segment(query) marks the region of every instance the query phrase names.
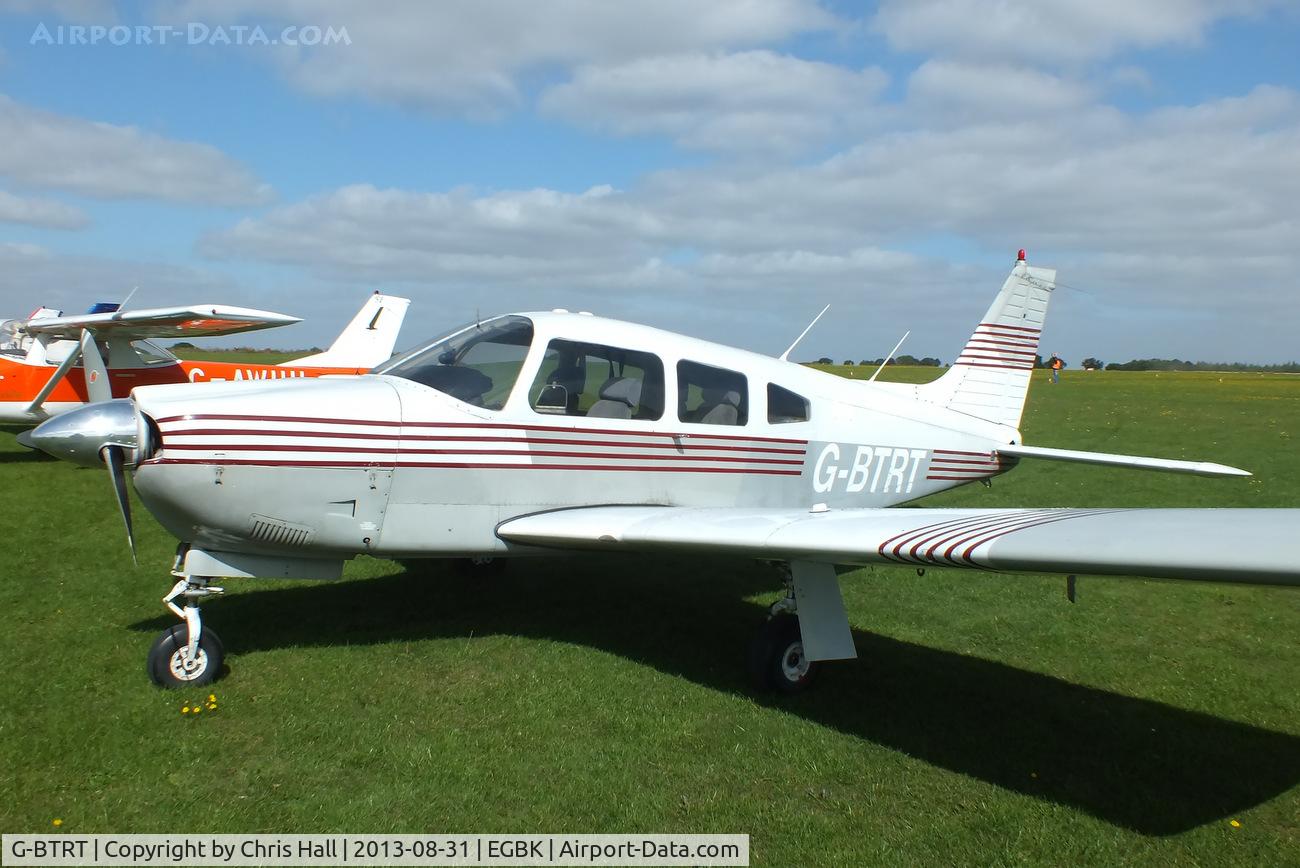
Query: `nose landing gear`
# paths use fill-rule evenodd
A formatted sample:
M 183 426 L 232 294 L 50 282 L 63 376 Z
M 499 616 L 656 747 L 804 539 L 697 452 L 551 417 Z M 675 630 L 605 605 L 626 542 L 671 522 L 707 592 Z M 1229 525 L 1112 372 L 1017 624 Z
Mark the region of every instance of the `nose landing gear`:
M 202 624 L 199 606 L 189 601 L 225 593 L 223 588 L 210 585 L 208 578 L 193 576 L 182 576 L 163 600 L 167 607 L 185 622 L 165 629 L 154 641 L 147 659 L 147 670 L 154 683 L 165 688 L 175 688 L 207 685 L 218 677 L 224 661 L 224 649 L 218 636 Z M 183 596 L 187 601 L 183 609 L 175 604 L 175 600 Z

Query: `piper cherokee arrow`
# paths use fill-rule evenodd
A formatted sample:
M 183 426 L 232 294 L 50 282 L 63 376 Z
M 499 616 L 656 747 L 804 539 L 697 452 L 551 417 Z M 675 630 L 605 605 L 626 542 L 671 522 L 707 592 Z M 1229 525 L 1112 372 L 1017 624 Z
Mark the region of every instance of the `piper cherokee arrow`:
M 1217 476 L 1250 476 L 1219 464 L 1025 446 L 1018 430 L 1056 271 L 1027 265 L 1022 251 L 1000 292 L 949 370 L 926 385 L 852 381 L 785 361 L 639 325 L 562 311 L 505 315 L 481 320 L 387 362 L 365 377 L 136 387 L 131 398 L 84 408 L 41 424 L 32 438 L 44 450 L 84 464 L 107 464 L 131 538 L 126 472 L 131 469 L 139 499 L 180 542 L 165 604 L 181 620 L 155 640 L 147 662 L 156 683 L 174 687 L 209 683 L 222 668 L 223 645 L 201 616 L 199 601 L 221 592 L 221 577 L 339 578 L 346 560 L 360 554 L 391 558 L 492 558 L 568 550 L 645 551 L 668 550 L 724 553 L 785 564 L 786 592 L 750 647 L 751 673 L 767 687 L 794 692 L 808 685 L 821 661 L 856 657 L 834 565 L 896 564 L 1011 571 L 1126 575 L 1294 585 L 1300 582 L 1299 509 L 899 509 L 898 505 L 1007 472 L 1023 459 L 1056 460 Z

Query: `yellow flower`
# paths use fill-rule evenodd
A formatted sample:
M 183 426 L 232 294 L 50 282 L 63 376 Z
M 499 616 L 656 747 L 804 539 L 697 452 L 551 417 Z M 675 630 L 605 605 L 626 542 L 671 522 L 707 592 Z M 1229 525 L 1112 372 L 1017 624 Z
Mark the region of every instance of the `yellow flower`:
M 56 827 L 61 826 L 63 822 L 61 818 L 54 818 L 52 821 L 52 825 Z
M 214 710 L 217 708 L 217 704 L 215 702 L 211 702 L 207 706 L 209 710 Z
M 188 705 L 187 706 L 183 706 L 180 713 L 184 714 L 188 713 L 190 709 Z
M 1230 825 L 1234 828 L 1239 828 L 1242 824 L 1236 819 L 1230 819 Z
M 216 700 L 215 694 L 210 694 L 208 698 L 209 703 L 210 702 L 215 702 Z

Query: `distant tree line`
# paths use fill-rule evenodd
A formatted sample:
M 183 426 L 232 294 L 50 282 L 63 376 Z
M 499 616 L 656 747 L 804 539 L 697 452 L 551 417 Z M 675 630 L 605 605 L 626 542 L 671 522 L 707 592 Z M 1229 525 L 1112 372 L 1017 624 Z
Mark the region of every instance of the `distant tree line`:
M 944 363 L 939 359 L 931 357 L 917 358 L 911 355 L 903 354 L 889 360 L 888 365 L 942 367 Z M 851 359 L 842 361 L 843 366 L 866 366 L 879 367 L 886 362 L 883 357 L 872 360 L 865 359 L 855 362 Z M 828 357 L 823 357 L 817 360 L 819 364 L 830 365 L 835 363 Z
M 1110 363 L 1105 365 L 1105 370 L 1126 371 L 1238 371 L 1300 373 L 1300 362 L 1293 361 L 1285 363 L 1271 364 L 1260 364 L 1213 362 L 1195 362 L 1176 359 L 1137 359 L 1122 363 Z
M 1211 371 L 1300 373 L 1300 362 L 1295 361 L 1273 364 L 1260 364 L 1217 362 L 1195 362 L 1176 359 L 1137 359 L 1122 363 L 1106 363 L 1096 357 L 1086 357 L 1080 365 L 1085 370 L 1141 371 Z M 933 357 L 917 358 L 911 355 L 904 354 L 889 360 L 888 365 L 946 367 L 941 360 Z M 882 358 L 854 361 L 846 358 L 841 364 L 846 367 L 859 366 L 876 368 L 886 361 Z M 1033 367 L 1037 369 L 1047 369 L 1051 359 L 1046 359 L 1040 354 L 1036 354 Z M 828 356 L 817 359 L 817 364 L 834 365 L 834 360 Z
M 269 353 L 303 354 L 311 353 L 316 354 L 323 352 L 322 348 L 314 346 L 307 349 L 292 349 L 258 348 L 246 346 L 236 347 L 217 347 L 207 348 L 205 352 L 214 353 Z M 169 350 L 178 350 L 199 349 L 192 342 L 184 341 L 174 342 L 169 346 Z

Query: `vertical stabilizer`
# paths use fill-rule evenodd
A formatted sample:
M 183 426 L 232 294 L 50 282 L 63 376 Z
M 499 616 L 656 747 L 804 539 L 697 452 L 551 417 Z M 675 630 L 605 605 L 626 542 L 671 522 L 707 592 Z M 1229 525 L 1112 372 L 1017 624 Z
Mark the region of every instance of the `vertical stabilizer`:
M 340 335 L 326 351 L 285 363 L 298 367 L 332 367 L 370 369 L 390 358 L 407 309 L 410 303 L 409 299 L 386 295 L 376 292 L 367 301 Z
M 941 378 L 917 390 L 922 399 L 977 418 L 1016 428 L 1020 422 L 1051 294 L 1055 286 L 1056 270 L 1028 266 L 1022 252 L 998 295 L 951 367 Z

